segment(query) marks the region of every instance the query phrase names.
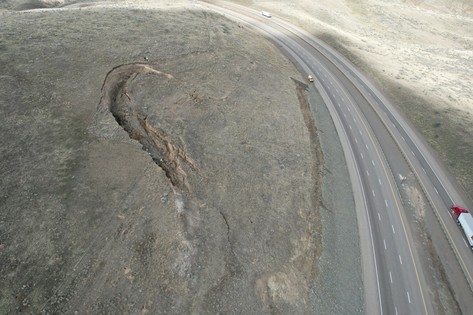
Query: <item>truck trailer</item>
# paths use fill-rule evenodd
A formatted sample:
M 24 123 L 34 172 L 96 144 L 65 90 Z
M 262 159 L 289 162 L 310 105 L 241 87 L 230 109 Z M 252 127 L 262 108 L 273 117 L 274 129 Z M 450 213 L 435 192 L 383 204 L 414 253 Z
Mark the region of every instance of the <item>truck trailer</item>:
M 459 206 L 451 206 L 452 214 L 463 231 L 466 237 L 471 248 L 473 249 L 473 216 L 469 213 L 467 209 Z

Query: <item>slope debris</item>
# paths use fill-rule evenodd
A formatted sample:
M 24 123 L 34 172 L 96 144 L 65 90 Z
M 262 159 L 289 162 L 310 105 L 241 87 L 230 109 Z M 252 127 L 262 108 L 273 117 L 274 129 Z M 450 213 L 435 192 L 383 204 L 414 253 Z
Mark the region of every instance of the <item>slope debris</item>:
M 175 79 L 172 75 L 164 73 L 147 64 L 134 63 L 119 66 L 112 69 L 107 75 L 105 79 L 101 90 L 102 94 L 100 101 L 99 106 L 107 107 L 113 115 L 118 124 L 128 133 L 130 138 L 139 141 L 145 151 L 149 153 L 156 164 L 163 169 L 167 178 L 171 181 L 172 185 L 181 189 L 185 189 L 189 190 L 189 185 L 186 179 L 187 174 L 182 164 L 183 162 L 192 170 L 196 170 L 196 165 L 192 158 L 185 152 L 183 148 L 174 142 L 168 134 L 162 129 L 152 126 L 147 120 L 148 115 L 127 90 L 127 85 L 129 81 L 133 81 L 138 75 L 148 74 L 161 76 L 168 80 Z

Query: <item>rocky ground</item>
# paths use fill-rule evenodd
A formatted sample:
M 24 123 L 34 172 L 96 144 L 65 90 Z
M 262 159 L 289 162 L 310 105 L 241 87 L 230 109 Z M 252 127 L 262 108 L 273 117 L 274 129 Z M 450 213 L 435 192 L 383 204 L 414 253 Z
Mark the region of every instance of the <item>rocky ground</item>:
M 312 312 L 361 313 L 363 309 L 358 234 L 352 197 L 335 132 L 321 101 L 310 92 L 295 68 L 272 44 L 245 27 L 193 6 L 189 1 L 123 2 L 12 1 L 0 1 L 0 131 L 1 179 L 0 202 L 0 313 L 124 313 L 128 314 L 189 313 L 307 313 Z

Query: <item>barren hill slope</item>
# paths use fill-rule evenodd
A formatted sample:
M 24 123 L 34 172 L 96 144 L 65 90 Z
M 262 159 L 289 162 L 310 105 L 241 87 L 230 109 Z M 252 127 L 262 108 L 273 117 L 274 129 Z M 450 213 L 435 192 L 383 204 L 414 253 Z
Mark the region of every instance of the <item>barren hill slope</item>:
M 314 309 L 314 301 L 323 300 L 318 307 L 338 305 L 340 312 L 363 310 L 356 220 L 349 185 L 345 184 L 323 193 L 322 186 L 335 176 L 329 171 L 343 159 L 339 152 L 325 164 L 309 105 L 307 89 L 293 65 L 279 53 L 276 47 L 257 34 L 218 15 L 200 11 L 185 1 L 163 2 L 159 9 L 150 2 L 60 2 L 55 9 L 45 9 L 36 2 L 6 1 L 0 14 L 0 128 L 1 132 L 0 249 L 0 313 L 122 313 L 133 314 L 232 313 L 259 314 L 263 312 L 304 313 Z M 336 215 L 352 218 L 340 232 L 334 228 Z M 342 163 L 332 172 L 347 176 Z M 330 270 L 336 260 L 345 272 Z M 325 290 L 313 291 L 323 283 L 330 283 Z M 345 199 L 347 206 L 336 206 Z M 341 296 L 330 300 L 325 296 Z

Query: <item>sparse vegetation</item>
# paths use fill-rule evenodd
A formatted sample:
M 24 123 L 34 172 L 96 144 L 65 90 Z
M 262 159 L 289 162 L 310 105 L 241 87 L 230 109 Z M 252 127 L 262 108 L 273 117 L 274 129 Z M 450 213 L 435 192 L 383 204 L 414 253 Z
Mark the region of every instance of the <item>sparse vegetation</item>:
M 361 277 L 354 206 L 342 207 L 342 215 L 352 217 L 341 241 L 351 250 L 342 255 L 324 247 L 322 242 L 334 237 L 333 198 L 342 199 L 323 190 L 325 175 L 315 127 L 307 101 L 307 91 L 297 91 L 292 79 L 301 75 L 276 47 L 259 35 L 219 15 L 200 10 L 187 1 L 123 1 L 66 3 L 66 7 L 58 10 L 1 11 L 0 46 L 0 86 L 0 112 L 2 121 L 0 218 L 0 313 L 151 313 L 231 313 L 236 310 L 246 314 L 274 311 L 284 313 L 309 313 L 316 301 L 311 290 L 331 274 L 334 256 L 346 262 L 350 284 L 339 281 L 316 296 L 333 295 L 333 290 L 342 288 L 351 298 L 343 307 L 362 311 Z M 341 186 L 341 190 L 351 206 L 350 187 Z M 25 3 L 10 1 L 15 10 Z M 344 170 L 341 164 L 330 175 Z

